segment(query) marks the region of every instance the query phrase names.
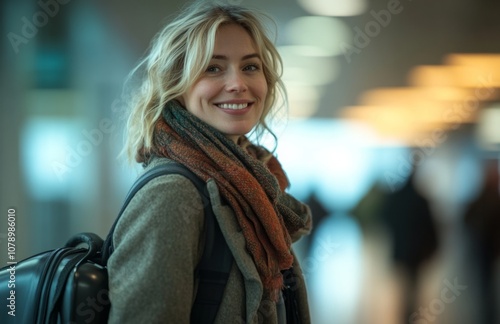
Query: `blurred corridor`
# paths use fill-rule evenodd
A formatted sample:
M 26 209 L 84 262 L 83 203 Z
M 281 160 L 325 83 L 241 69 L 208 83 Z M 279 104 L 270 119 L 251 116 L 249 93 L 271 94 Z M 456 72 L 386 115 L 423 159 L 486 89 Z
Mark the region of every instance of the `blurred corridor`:
M 260 8 L 277 20 L 277 43 L 284 62 L 284 78 L 290 97 L 289 121 L 279 117 L 275 126 L 278 142 L 276 153 L 292 181 L 290 191 L 313 206 L 315 227 L 310 237 L 295 244 L 301 260 L 309 289 L 314 324 L 399 324 L 403 323 L 500 324 L 500 2 L 492 0 L 427 1 L 365 0 L 333 1 L 313 0 L 213 0 Z M 139 169 L 117 158 L 121 148 L 125 112 L 121 100 L 124 81 L 164 22 L 183 6 L 184 1 L 124 1 L 0 0 L 0 72 L 1 185 L 0 204 L 4 216 L 10 208 L 17 210 L 18 259 L 62 245 L 73 233 L 89 231 L 105 236 L 118 211 L 124 197 Z M 6 220 L 0 221 L 0 261 L 6 265 Z

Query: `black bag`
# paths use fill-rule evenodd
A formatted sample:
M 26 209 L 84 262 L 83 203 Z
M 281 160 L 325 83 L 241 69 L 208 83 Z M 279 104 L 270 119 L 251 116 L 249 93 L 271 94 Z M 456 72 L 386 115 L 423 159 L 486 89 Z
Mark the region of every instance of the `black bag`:
M 136 192 L 152 179 L 160 175 L 177 173 L 188 177 L 198 189 L 204 201 L 206 241 L 202 259 L 195 272 L 199 279 L 198 293 L 191 314 L 191 323 L 213 323 L 217 313 L 232 263 L 232 256 L 213 214 L 204 182 L 183 166 L 179 164 L 170 163 L 153 168 L 138 179 L 130 190 L 118 216 L 105 242 L 97 235 L 92 233 L 82 233 L 74 236 L 66 243 L 65 247 L 41 253 L 12 265 L 0 269 L 0 299 L 9 303 L 0 314 L 0 324 L 15 323 L 29 324 L 86 323 L 107 323 L 110 307 L 107 270 L 106 265 L 109 257 L 113 250 L 112 235 L 119 218 Z M 88 248 L 77 247 L 85 242 Z
M 0 314 L 0 323 L 57 323 L 58 318 L 64 323 L 84 323 L 87 318 L 86 313 L 90 312 L 95 323 L 105 323 L 108 316 L 109 304 L 107 285 L 107 271 L 99 262 L 99 256 L 103 241 L 97 235 L 90 233 L 83 233 L 73 237 L 63 248 L 41 253 L 0 270 L 0 296 L 3 301 L 9 298 L 7 310 L 3 310 Z M 92 301 L 101 302 L 101 312 L 93 312 L 91 306 Z M 81 243 L 87 243 L 88 249 L 75 247 Z M 6 283 L 11 281 L 10 289 Z

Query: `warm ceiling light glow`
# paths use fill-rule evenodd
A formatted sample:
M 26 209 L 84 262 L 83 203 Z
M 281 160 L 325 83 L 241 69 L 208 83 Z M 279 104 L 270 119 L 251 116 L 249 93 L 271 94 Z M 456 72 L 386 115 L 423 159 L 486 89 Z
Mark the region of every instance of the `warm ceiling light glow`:
M 467 100 L 475 95 L 473 90 L 466 88 L 444 87 L 401 87 L 399 88 L 378 88 L 364 92 L 360 97 L 359 101 L 361 105 L 374 105 L 397 104 L 403 105 L 404 104 L 422 100 L 431 101 L 452 101 L 457 102 Z
M 364 122 L 374 128 L 381 136 L 405 141 L 412 140 L 412 145 L 427 145 L 425 139 L 430 139 L 441 136 L 443 132 L 451 128 L 456 128 L 462 123 L 467 123 L 476 119 L 470 115 L 465 115 L 460 118 L 456 118 L 453 123 L 448 120 L 450 113 L 454 113 L 451 106 L 442 104 L 440 105 L 415 105 L 410 108 L 407 106 L 375 106 L 365 105 L 346 107 L 342 113 L 342 117 L 360 122 Z
M 311 13 L 316 15 L 335 16 L 353 16 L 360 15 L 367 11 L 368 7 L 368 0 L 303 0 L 298 0 L 298 3 L 307 11 Z
M 372 128 L 380 137 L 382 142 L 393 142 L 405 144 L 409 146 L 422 145 L 428 145 L 421 139 L 426 137 L 436 129 L 446 129 L 446 127 L 439 124 L 424 124 L 413 122 L 408 122 L 405 117 L 394 113 L 396 109 L 385 109 L 380 107 L 364 106 L 355 106 L 353 107 L 346 107 L 343 114 L 343 118 L 352 121 L 365 124 Z
M 445 66 L 419 66 L 415 68 L 410 72 L 409 79 L 410 84 L 416 86 L 424 86 L 447 87 L 453 86 L 458 87 L 466 87 L 479 89 L 484 88 L 491 88 L 500 87 L 500 73 L 494 73 L 490 70 L 481 69 L 468 66 L 456 65 L 449 65 Z
M 350 107 L 344 112 L 344 116 L 365 119 L 369 121 L 378 122 L 389 124 L 394 124 L 393 127 L 408 127 L 408 125 L 419 125 L 427 129 L 428 125 L 433 128 L 435 124 L 445 124 L 450 122 L 447 112 L 453 113 L 453 106 L 448 104 L 429 103 L 421 102 L 406 106 L 394 105 L 379 106 L 371 105 L 365 105 Z M 453 119 L 454 122 L 458 122 L 467 123 L 473 120 L 469 115 L 464 115 L 462 119 Z
M 444 60 L 445 63 L 451 65 L 463 65 L 467 66 L 474 67 L 497 74 L 500 73 L 500 54 L 449 54 Z
M 411 139 L 415 141 L 420 140 L 416 145 L 429 145 L 429 139 L 439 138 L 446 130 L 459 128 L 462 124 L 476 123 L 485 124 L 483 138 L 488 138 L 490 142 L 495 141 L 500 149 L 500 105 L 497 109 L 485 110 L 492 102 L 498 102 L 500 95 L 500 54 L 450 54 L 445 59 L 446 66 L 418 66 L 411 70 L 409 77 L 411 87 L 377 88 L 364 92 L 359 99 L 360 106 L 346 107 L 342 114 L 344 118 L 355 120 L 371 125 L 379 134 L 403 140 Z
M 352 122 L 360 123 L 365 125 L 374 131 L 377 138 L 372 140 L 376 141 L 378 145 L 387 146 L 435 146 L 440 143 L 435 139 L 441 136 L 445 136 L 444 132 L 449 128 L 449 124 L 437 123 L 422 123 L 415 120 L 409 120 L 407 115 L 398 113 L 396 107 L 358 106 L 346 107 L 342 113 L 342 117 Z
M 342 21 L 335 18 L 320 16 L 308 16 L 293 19 L 289 21 L 285 28 L 286 37 L 292 45 L 306 46 L 303 49 L 308 52 L 308 55 L 315 56 L 335 56 L 343 53 L 339 44 L 349 42 L 351 38 L 351 32 L 347 25 Z
M 366 92 L 359 98 L 360 105 L 372 107 L 370 113 L 377 114 L 381 111 L 396 116 L 400 123 L 404 123 L 441 124 L 445 123 L 452 124 L 461 124 L 474 122 L 477 112 L 483 103 L 475 98 L 473 91 L 467 89 L 453 88 L 380 88 Z M 376 115 L 372 118 L 379 118 Z

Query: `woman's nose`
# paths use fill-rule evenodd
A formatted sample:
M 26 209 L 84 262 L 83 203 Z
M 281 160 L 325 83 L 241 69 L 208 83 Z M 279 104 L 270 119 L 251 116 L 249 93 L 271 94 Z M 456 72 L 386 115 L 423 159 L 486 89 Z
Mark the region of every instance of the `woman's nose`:
M 238 71 L 239 72 L 232 72 L 228 73 L 228 75 L 226 83 L 226 90 L 229 92 L 243 92 L 247 90 L 247 85 L 243 75 Z

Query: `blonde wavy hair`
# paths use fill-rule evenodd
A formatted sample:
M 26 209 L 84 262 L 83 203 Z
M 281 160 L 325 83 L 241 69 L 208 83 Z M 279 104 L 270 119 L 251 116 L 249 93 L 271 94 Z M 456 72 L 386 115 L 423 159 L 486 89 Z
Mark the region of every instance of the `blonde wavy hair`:
M 155 125 L 166 103 L 183 95 L 196 81 L 206 69 L 213 54 L 216 33 L 220 25 L 229 24 L 237 24 L 245 28 L 255 43 L 258 52 L 262 60 L 263 70 L 268 88 L 267 96 L 265 100 L 263 113 L 254 130 L 258 140 L 267 131 L 273 136 L 276 142 L 276 137 L 266 122 L 273 107 L 286 105 L 287 101 L 286 90 L 281 79 L 282 71 L 282 60 L 275 46 L 268 36 L 263 22 L 267 20 L 275 25 L 274 20 L 264 13 L 255 10 L 233 5 L 222 5 L 214 3 L 198 2 L 188 7 L 175 19 L 168 24 L 154 37 L 148 54 L 129 75 L 128 82 L 134 78 L 142 70 L 142 79 L 135 91 L 130 92 L 129 98 L 125 100 L 129 105 L 130 113 L 127 121 L 125 146 L 122 153 L 126 155 L 130 162 L 135 161 L 139 150 L 147 150 L 153 146 L 153 134 Z

